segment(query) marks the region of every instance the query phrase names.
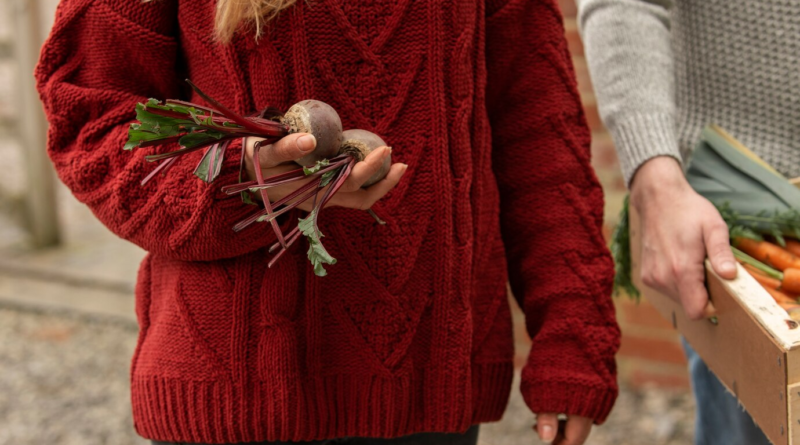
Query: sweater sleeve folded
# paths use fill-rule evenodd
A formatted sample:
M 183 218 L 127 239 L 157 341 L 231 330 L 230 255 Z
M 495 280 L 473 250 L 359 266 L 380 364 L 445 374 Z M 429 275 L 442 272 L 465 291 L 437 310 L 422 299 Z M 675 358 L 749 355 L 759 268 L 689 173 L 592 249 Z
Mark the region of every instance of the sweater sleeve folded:
M 115 233 L 151 252 L 182 260 L 203 261 L 238 256 L 274 242 L 274 236 L 260 223 L 239 233 L 231 229 L 235 223 L 255 211 L 255 207 L 243 204 L 239 198 L 222 195 L 219 187 L 238 181 L 238 142 L 231 146 L 220 176 L 213 184 L 206 184 L 192 174 L 203 152 L 181 156 L 165 175 L 153 178 L 145 187 L 139 183 L 156 165 L 145 161 L 144 155 L 177 149 L 177 146 L 123 151 L 128 127 L 135 116 L 134 106 L 150 97 L 162 99 L 183 97 L 179 73 L 179 45 L 174 35 L 177 10 L 175 0 L 163 0 L 150 3 L 131 1 L 108 3 L 104 0 L 63 0 L 58 9 L 53 29 L 42 50 L 36 72 L 37 86 L 49 121 L 48 152 L 59 176 L 79 200 L 89 206 L 96 216 Z
M 501 195 L 501 226 L 508 259 L 510 280 L 514 295 L 526 314 L 526 327 L 532 339 L 532 347 L 522 374 L 521 390 L 528 406 L 536 413 L 552 412 L 586 416 L 601 424 L 609 414 L 618 393 L 614 356 L 619 346 L 619 332 L 611 299 L 613 265 L 602 235 L 603 203 L 602 191 L 590 164 L 590 137 L 578 94 L 572 65 L 565 41 L 561 15 L 554 0 L 510 0 L 487 18 L 487 105 L 493 133 L 493 167 Z

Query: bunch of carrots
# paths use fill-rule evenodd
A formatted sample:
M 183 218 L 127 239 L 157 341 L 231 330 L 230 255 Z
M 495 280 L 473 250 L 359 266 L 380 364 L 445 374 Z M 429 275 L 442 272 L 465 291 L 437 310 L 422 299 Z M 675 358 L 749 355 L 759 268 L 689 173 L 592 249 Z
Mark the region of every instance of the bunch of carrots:
M 785 247 L 766 241 L 759 241 L 747 238 L 734 238 L 732 247 L 735 257 L 743 266 L 767 291 L 782 308 L 786 310 L 793 319 L 800 320 L 800 241 L 789 239 L 785 239 Z

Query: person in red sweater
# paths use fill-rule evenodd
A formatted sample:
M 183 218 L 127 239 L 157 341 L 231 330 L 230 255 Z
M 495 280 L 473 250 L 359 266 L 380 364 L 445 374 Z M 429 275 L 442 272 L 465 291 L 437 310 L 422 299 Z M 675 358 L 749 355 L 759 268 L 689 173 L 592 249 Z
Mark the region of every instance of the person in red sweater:
M 566 445 L 583 444 L 592 424 L 604 422 L 618 394 L 614 356 L 620 343 L 611 297 L 613 266 L 602 235 L 603 195 L 590 164 L 590 135 L 581 106 L 556 0 L 398 1 L 322 0 L 296 3 L 252 26 L 253 19 L 224 13 L 228 0 L 157 0 L 62 0 L 35 74 L 50 125 L 48 151 L 62 181 L 111 231 L 149 251 L 139 270 L 135 302 L 140 331 L 130 371 L 134 427 L 145 439 L 173 443 L 326 442 L 334 438 L 386 438 L 352 443 L 475 443 L 478 423 L 500 420 L 507 403 L 514 370 L 514 351 L 506 282 L 524 311 L 532 345 L 522 373 L 521 391 L 543 439 Z M 361 192 L 357 184 L 320 218 L 326 247 L 339 261 L 324 278 L 315 277 L 302 246 L 295 247 L 270 269 L 267 249 L 275 240 L 268 226 L 258 223 L 236 234 L 231 228 L 254 208 L 221 193 L 219 187 L 238 182 L 238 158 L 230 155 L 218 179 L 210 186 L 191 174 L 201 154 L 182 156 L 167 174 L 141 186 L 139 182 L 154 167 L 142 157 L 169 147 L 122 151 L 136 103 L 151 98 L 202 101 L 183 84 L 187 77 L 227 106 L 243 114 L 271 105 L 284 109 L 306 97 L 326 101 L 339 111 L 346 128 L 365 128 L 390 142 L 395 163 L 387 179 Z M 297 135 L 267 150 L 258 168 L 273 169 L 315 143 Z M 388 224 L 381 226 L 359 208 L 370 208 Z M 566 414 L 568 421 L 560 428 L 556 414 Z M 297 209 L 288 221 L 305 215 Z

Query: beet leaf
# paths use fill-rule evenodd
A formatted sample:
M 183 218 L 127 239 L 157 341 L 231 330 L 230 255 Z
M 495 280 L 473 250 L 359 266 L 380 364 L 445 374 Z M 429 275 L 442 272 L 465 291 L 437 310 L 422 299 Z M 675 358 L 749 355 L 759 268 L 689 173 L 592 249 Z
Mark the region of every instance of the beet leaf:
M 322 277 L 327 275 L 327 271 L 324 268 L 323 264 L 334 265 L 338 261 L 329 254 L 322 244 L 320 239 L 324 235 L 315 227 L 316 209 L 305 218 L 299 219 L 298 228 L 307 239 L 309 243 L 308 257 L 314 268 L 315 275 Z

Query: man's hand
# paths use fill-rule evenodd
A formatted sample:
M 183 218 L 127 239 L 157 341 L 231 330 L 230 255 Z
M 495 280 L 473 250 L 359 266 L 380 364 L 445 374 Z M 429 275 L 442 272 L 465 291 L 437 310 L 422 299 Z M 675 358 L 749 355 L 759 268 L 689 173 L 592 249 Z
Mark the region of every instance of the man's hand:
M 541 440 L 554 445 L 582 445 L 588 437 L 592 427 L 593 421 L 589 418 L 578 416 L 568 416 L 567 420 L 559 422 L 556 414 L 552 413 L 543 413 L 537 415 L 537 423 L 535 427 Z
M 650 160 L 641 166 L 634 177 L 631 187 L 631 203 L 638 211 L 641 217 L 642 231 L 641 277 L 644 284 L 661 292 L 681 303 L 687 316 L 693 320 L 711 316 L 714 312 L 704 285 L 705 278 L 704 259 L 709 257 L 715 272 L 725 279 L 733 279 L 736 275 L 735 260 L 731 251 L 727 226 L 714 206 L 690 187 L 677 161 L 668 157 L 658 157 Z

